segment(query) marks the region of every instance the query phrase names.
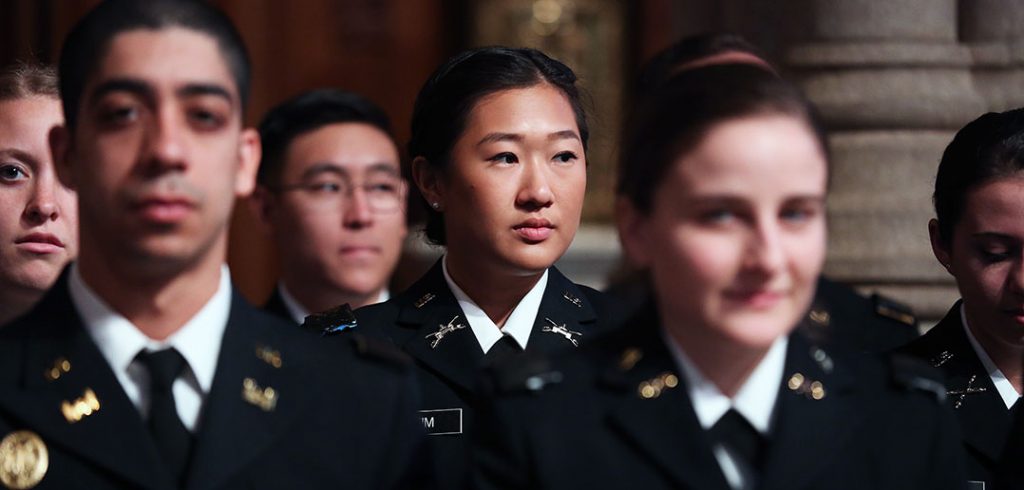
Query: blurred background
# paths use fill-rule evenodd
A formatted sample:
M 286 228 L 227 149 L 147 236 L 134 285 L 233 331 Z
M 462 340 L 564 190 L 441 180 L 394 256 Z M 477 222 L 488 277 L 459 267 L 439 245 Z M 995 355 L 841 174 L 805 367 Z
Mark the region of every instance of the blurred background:
M 575 68 L 590 96 L 593 131 L 584 226 L 559 267 L 576 280 L 600 288 L 620 265 L 618 241 L 612 228 L 612 185 L 618 133 L 636 69 L 652 55 L 683 36 L 707 32 L 735 32 L 762 48 L 785 76 L 799 82 L 822 112 L 830 132 L 833 169 L 830 203 L 830 245 L 826 273 L 865 292 L 879 291 L 912 305 L 927 325 L 937 319 L 958 295 L 951 280 L 930 254 L 926 224 L 932 214 L 930 196 L 937 162 L 956 129 L 984 112 L 1024 106 L 1024 2 L 1017 0 L 256 0 L 214 0 L 235 22 L 246 41 L 254 63 L 253 94 L 246 120 L 254 125 L 268 108 L 303 90 L 329 86 L 360 92 L 377 102 L 391 115 L 400 146 L 406 144 L 413 101 L 422 82 L 445 58 L 467 47 L 495 44 L 538 47 Z M 99 0 L 0 0 L 0 64 L 31 57 L 47 63 L 55 61 L 63 38 L 75 20 Z M 263 301 L 279 273 L 268 242 L 261 234 L 246 206 L 238 206 L 232 227 L 229 263 L 238 286 L 252 301 Z M 418 234 L 412 234 L 394 287 L 407 285 L 439 251 L 425 246 Z

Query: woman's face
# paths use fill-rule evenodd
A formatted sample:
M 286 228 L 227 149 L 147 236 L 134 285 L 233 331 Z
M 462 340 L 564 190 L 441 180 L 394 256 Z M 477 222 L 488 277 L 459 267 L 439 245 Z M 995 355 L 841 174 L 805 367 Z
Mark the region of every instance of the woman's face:
M 970 326 L 978 337 L 984 336 L 1007 347 L 1024 348 L 1024 173 L 1013 177 L 1003 178 L 974 187 L 966 195 L 960 220 L 954 225 L 951 239 L 948 244 L 938 239 L 937 222 L 930 223 L 933 249 L 939 261 L 944 264 L 955 278 L 962 297 Z
M 586 184 L 586 164 L 584 150 L 572 107 L 561 91 L 547 84 L 541 84 L 526 88 L 500 91 L 484 97 L 477 102 L 467 118 L 466 128 L 453 147 L 448 168 L 437 179 L 433 190 L 424 193 L 428 200 L 438 203 L 445 217 L 445 232 L 450 261 L 461 261 L 517 275 L 535 274 L 551 266 L 568 248 L 579 225 Z
M 50 128 L 63 122 L 58 99 L 43 97 L 30 97 L 19 99 L 0 101 L 0 287 L 9 292 L 18 291 L 28 294 L 46 290 L 54 282 L 64 266 L 77 253 L 77 206 L 75 194 L 60 183 L 56 176 L 48 142 Z
M 806 123 L 784 115 L 764 115 L 730 120 L 713 125 L 694 149 L 676 159 L 653 196 L 650 214 L 639 213 L 627 203 L 620 203 L 620 231 L 626 251 L 639 265 L 650 268 L 664 324 L 669 328 L 686 328 L 690 336 L 715 337 L 746 348 L 763 349 L 796 325 L 809 306 L 825 255 L 826 232 L 825 209 L 827 166 L 823 152 Z

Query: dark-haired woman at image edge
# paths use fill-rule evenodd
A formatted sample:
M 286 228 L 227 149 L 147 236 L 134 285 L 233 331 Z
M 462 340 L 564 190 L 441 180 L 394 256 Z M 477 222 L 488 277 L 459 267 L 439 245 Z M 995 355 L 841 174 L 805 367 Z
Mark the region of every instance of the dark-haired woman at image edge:
M 956 424 L 949 409 L 939 402 L 943 392 L 936 373 L 913 359 L 888 360 L 814 345 L 797 326 L 806 313 L 826 252 L 825 202 L 828 171 L 823 135 L 808 103 L 794 87 L 759 68 L 724 64 L 686 71 L 641 99 L 622 146 L 617 220 L 624 249 L 637 266 L 650 268 L 654 303 L 613 331 L 575 351 L 520 362 L 519 367 L 488 370 L 482 394 L 493 397 L 480 407 L 474 448 L 475 482 L 482 489 L 572 488 L 617 489 L 769 490 L 956 489 L 964 483 Z
M 940 322 L 922 337 L 900 350 L 925 359 L 945 373 L 948 401 L 959 421 L 967 456 L 967 475 L 971 488 L 992 488 L 996 469 L 1008 439 L 1014 412 L 1018 411 L 1024 379 L 1024 109 L 983 115 L 960 130 L 944 152 L 935 181 L 934 203 L 937 217 L 928 223 L 933 251 L 940 264 L 955 278 L 961 297 Z
M 437 473 L 441 488 L 461 488 L 468 476 L 468 434 L 473 428 L 476 383 L 481 365 L 520 351 L 545 351 L 576 347 L 596 334 L 603 307 L 600 293 L 570 281 L 552 266 L 570 245 L 580 221 L 587 176 L 586 151 L 588 128 L 572 70 L 536 50 L 495 47 L 462 52 L 442 65 L 423 86 L 415 104 L 409 148 L 413 177 L 428 205 L 427 238 L 446 247 L 445 256 L 408 290 L 384 303 L 357 310 L 358 331 L 387 338 L 415 359 L 423 400 L 421 417 L 438 462 Z

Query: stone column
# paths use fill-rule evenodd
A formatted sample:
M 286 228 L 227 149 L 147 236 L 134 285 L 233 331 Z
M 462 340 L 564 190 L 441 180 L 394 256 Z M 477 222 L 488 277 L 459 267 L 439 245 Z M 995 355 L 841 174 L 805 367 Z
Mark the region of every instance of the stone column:
M 806 37 L 786 51 L 785 66 L 817 105 L 829 130 L 833 164 L 830 199 L 830 245 L 825 274 L 868 291 L 879 291 L 912 305 L 925 321 L 938 319 L 957 296 L 952 280 L 931 256 L 926 222 L 933 216 L 930 197 L 939 158 L 956 129 L 983 112 L 987 104 L 977 91 L 972 78 L 970 49 L 958 43 L 957 4 L 955 0 L 807 0 Z
M 1001 111 L 1024 106 L 1024 33 L 1021 28 L 1024 24 L 1024 2 L 1017 0 L 961 0 L 959 6 L 959 20 L 961 41 L 972 53 L 974 83 L 990 111 Z

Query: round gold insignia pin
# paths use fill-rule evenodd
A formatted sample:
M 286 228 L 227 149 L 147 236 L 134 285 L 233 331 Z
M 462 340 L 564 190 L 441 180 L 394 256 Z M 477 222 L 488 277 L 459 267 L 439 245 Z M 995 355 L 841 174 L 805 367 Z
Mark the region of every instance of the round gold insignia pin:
M 42 480 L 48 469 L 49 460 L 47 447 L 41 438 L 33 432 L 25 430 L 10 433 L 0 441 L 0 484 L 7 488 L 17 490 L 24 490 L 33 488 Z

